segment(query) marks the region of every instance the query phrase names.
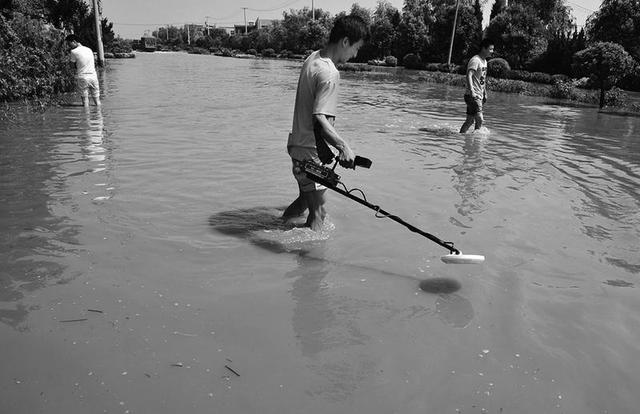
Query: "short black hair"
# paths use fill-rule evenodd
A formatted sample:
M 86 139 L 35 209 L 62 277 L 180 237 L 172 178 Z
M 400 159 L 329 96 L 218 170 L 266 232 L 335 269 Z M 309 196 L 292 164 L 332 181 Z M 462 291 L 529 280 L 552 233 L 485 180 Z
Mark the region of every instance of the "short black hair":
M 481 41 L 480 48 L 483 49 L 487 48 L 491 46 L 495 46 L 495 44 L 493 40 L 489 38 L 485 38 Z
M 335 19 L 334 24 L 329 37 L 329 43 L 338 43 L 342 38 L 347 37 L 350 44 L 353 44 L 368 37 L 368 27 L 362 18 L 356 15 L 344 15 Z
M 75 34 L 70 34 L 66 36 L 65 41 L 68 42 L 80 42 Z

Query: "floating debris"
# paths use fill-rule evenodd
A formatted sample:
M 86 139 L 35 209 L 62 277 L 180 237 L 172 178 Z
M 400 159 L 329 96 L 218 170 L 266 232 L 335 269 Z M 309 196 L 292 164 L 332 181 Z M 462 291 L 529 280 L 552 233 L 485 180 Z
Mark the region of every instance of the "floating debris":
M 97 313 L 105 313 L 101 310 L 93 309 L 87 309 L 87 311 Z
M 189 334 L 176 331 L 174 331 L 173 334 L 176 335 L 191 337 L 197 337 L 197 334 Z
M 62 323 L 75 322 L 86 321 L 89 319 L 85 318 L 82 318 L 78 319 L 63 320 L 59 321 Z
M 240 377 L 240 374 L 233 369 L 227 365 L 225 365 L 225 369 L 226 368 L 237 376 Z
M 170 364 L 172 365 L 170 366 L 179 367 L 183 367 L 184 365 L 183 363 L 179 362 L 177 363 Z

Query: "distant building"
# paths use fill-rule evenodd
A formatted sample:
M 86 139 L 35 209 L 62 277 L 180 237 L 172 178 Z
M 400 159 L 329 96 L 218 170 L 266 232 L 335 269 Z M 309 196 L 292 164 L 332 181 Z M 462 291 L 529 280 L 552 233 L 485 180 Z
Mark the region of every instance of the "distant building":
M 185 24 L 184 26 L 184 30 L 188 32 L 190 37 L 190 41 L 194 41 L 205 36 L 206 34 L 206 27 L 205 25 L 193 24 Z
M 279 21 L 280 20 L 270 19 L 265 19 L 257 18 L 255 24 L 256 29 L 260 29 L 272 26 L 275 23 Z
M 234 35 L 235 33 L 235 27 L 231 26 L 218 26 L 214 25 L 213 28 L 218 29 L 224 30 L 228 35 Z
M 256 28 L 254 22 L 247 22 L 247 25 L 242 24 L 238 24 L 234 25 L 235 34 L 239 34 L 243 35 L 248 33 L 252 31 Z

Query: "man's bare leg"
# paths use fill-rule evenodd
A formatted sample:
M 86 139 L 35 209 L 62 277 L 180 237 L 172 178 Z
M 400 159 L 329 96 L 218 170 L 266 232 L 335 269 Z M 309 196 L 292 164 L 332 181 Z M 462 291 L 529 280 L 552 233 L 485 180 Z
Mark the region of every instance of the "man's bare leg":
M 477 122 L 475 116 L 473 115 L 467 115 L 466 119 L 462 126 L 460 130 L 460 133 L 466 133 L 470 127 L 475 123 L 473 122 Z
M 325 194 L 326 190 L 317 190 L 303 193 L 306 202 L 309 209 L 309 214 L 305 226 L 310 227 L 313 231 L 318 231 L 322 230 L 326 212 L 324 207 L 325 201 Z
M 482 112 L 478 112 L 475 116 L 475 128 L 476 130 L 480 129 L 483 123 L 483 116 Z
M 286 221 L 303 215 L 307 209 L 307 202 L 302 191 L 300 190 L 299 196 L 286 208 L 281 218 Z

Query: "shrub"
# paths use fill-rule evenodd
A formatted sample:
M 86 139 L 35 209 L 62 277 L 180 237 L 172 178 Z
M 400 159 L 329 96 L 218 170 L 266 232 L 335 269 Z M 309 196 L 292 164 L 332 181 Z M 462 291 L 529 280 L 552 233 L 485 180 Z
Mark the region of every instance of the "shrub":
M 262 50 L 262 56 L 270 58 L 271 57 L 275 57 L 276 54 L 274 49 L 270 48 L 269 48 Z
M 428 64 L 424 65 L 424 69 L 434 72 L 440 71 L 440 64 L 438 63 L 426 63 Z
M 13 101 L 26 98 L 43 97 L 71 90 L 74 82 L 74 75 L 72 67 L 67 62 L 68 53 L 63 42 L 64 33 L 54 29 L 47 29 L 40 21 L 27 18 L 17 13 L 12 20 L 8 20 L 0 14 L 0 101 Z
M 408 54 L 403 57 L 403 64 L 405 68 L 410 69 L 422 69 L 423 65 L 419 56 L 415 54 L 411 53 Z
M 551 75 L 546 73 L 540 72 L 531 72 L 529 75 L 529 81 L 531 82 L 547 84 L 551 84 L 553 83 L 553 79 Z
M 256 49 L 252 48 L 247 51 L 247 54 L 255 56 L 258 54 Z
M 495 58 L 488 61 L 488 75 L 493 77 L 500 78 L 505 78 L 511 69 L 509 63 L 505 59 L 501 58 Z
M 367 72 L 372 71 L 372 68 L 365 64 L 349 63 L 342 63 L 337 66 L 337 67 L 340 71 L 361 72 Z
M 629 96 L 621 89 L 617 87 L 613 87 L 613 88 L 606 92 L 605 99 L 605 105 L 608 106 L 624 107 L 629 105 Z
M 510 70 L 505 74 L 508 79 L 520 80 L 528 82 L 540 83 L 545 84 L 552 84 L 553 80 L 552 76 L 546 73 L 538 72 L 529 72 L 521 70 Z
M 453 64 L 442 63 L 438 65 L 438 70 L 442 72 L 450 73 L 454 73 L 454 70 L 456 66 L 457 65 Z
M 555 74 L 551 76 L 552 78 L 552 84 L 555 84 L 559 82 L 566 82 L 570 81 L 570 77 L 568 75 L 560 74 Z
M 292 52 L 288 50 L 284 49 L 286 50 L 282 50 L 278 53 L 278 57 L 285 58 L 289 58 L 292 54 Z
M 550 92 L 550 96 L 553 98 L 563 99 L 576 100 L 578 96 L 576 89 L 575 83 L 560 80 L 552 85 Z
M 115 54 L 118 53 L 132 53 L 132 44 L 130 40 L 123 39 L 118 37 L 105 46 L 105 51 L 110 52 Z
M 398 59 L 394 56 L 386 56 L 384 62 L 385 60 L 385 65 L 391 67 L 396 67 L 398 63 Z

